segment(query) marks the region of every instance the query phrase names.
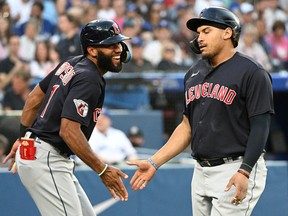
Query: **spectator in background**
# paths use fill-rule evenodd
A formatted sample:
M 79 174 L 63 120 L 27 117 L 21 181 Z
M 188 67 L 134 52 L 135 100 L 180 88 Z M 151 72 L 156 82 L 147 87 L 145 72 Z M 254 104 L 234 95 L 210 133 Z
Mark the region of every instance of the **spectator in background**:
M 34 0 L 7 0 L 8 5 L 9 4 L 11 15 L 11 19 L 13 24 L 13 28 L 15 32 L 18 32 L 19 27 L 24 23 L 28 21 L 30 17 L 31 10 Z
M 64 13 L 59 16 L 59 21 L 58 25 L 60 32 L 52 39 L 52 43 L 56 44 L 57 47 L 59 51 L 60 59 L 61 60 L 62 60 L 70 56 L 74 56 L 82 54 L 80 43 L 79 44 L 80 38 L 79 34 L 80 28 L 79 30 L 80 25 L 79 20 L 75 19 L 75 17 L 67 13 Z
M 30 77 L 31 79 L 30 73 L 20 70 L 13 72 L 11 83 L 11 87 L 10 87 L 4 92 L 4 96 L 2 104 L 3 106 L 3 110 L 7 111 L 8 110 L 22 110 L 29 93 L 30 93 L 31 89 L 30 88 Z
M 116 16 L 115 10 L 112 8 L 112 4 L 111 0 L 99 0 L 97 1 L 98 7 L 97 19 L 111 19 L 113 20 Z
M 84 17 L 83 15 L 82 22 L 85 23 L 89 23 L 91 21 L 96 19 L 97 15 L 97 13 L 98 9 L 96 5 L 91 5 L 89 6 L 84 8 L 83 12 L 85 15 Z
M 3 0 L 1 1 L 0 2 L 0 16 L 5 18 L 9 19 L 9 23 L 12 22 L 11 17 L 11 12 L 9 4 L 8 5 L 7 1 Z
M 191 17 L 191 13 L 190 11 L 186 11 L 186 13 L 182 14 L 178 21 L 178 31 L 173 34 L 172 37 L 173 41 L 178 44 L 181 49 L 181 57 L 182 55 L 181 65 L 186 66 L 187 70 L 193 63 L 193 62 L 200 58 L 200 57 L 193 52 L 191 52 L 191 49 L 189 45 L 190 42 L 196 35 L 186 27 L 186 23 Z
M 43 17 L 44 5 L 40 0 L 34 2 L 31 9 L 30 18 L 29 20 L 33 19 L 34 21 L 37 25 L 37 34 L 41 39 L 45 39 L 45 40 L 52 36 L 55 32 L 56 28 L 57 27 L 53 24 L 47 19 Z M 29 21 L 22 24 L 19 29 L 19 35 L 23 35 L 24 33 L 25 26 Z
M 49 45 L 47 41 L 38 41 L 36 45 L 36 50 L 34 60 L 33 59 L 30 63 L 30 68 L 32 79 L 32 86 L 36 86 L 36 84 L 48 74 L 53 68 L 52 64 L 50 60 L 49 51 Z
M 175 62 L 176 48 L 176 44 L 173 42 L 169 40 L 162 42 L 162 50 L 161 55 L 162 57 L 160 62 L 158 63 L 157 68 L 158 70 L 168 72 L 176 72 L 184 70 L 185 67 L 183 67 L 179 64 Z
M 67 13 L 73 17 L 74 17 L 74 19 L 78 21 L 78 24 L 81 29 L 86 23 L 83 22 L 85 14 L 84 13 L 84 7 L 76 6 L 72 6 L 74 7 L 70 7 L 67 11 Z
M 267 31 L 265 23 L 263 19 L 261 18 L 257 18 L 259 19 L 256 19 L 254 23 L 257 29 L 258 33 L 258 39 L 257 39 L 258 41 L 264 49 L 266 53 L 269 57 L 270 60 L 271 58 L 271 48 L 270 46 L 265 39 L 266 34 L 267 36 Z
M 166 19 L 167 12 L 166 11 L 165 6 L 162 2 L 158 1 L 151 1 L 151 2 L 148 6 L 147 14 L 145 14 L 144 18 L 153 28 L 157 28 L 160 21 L 164 19 Z
M 139 9 L 136 4 L 132 3 L 128 3 L 126 9 L 125 15 L 125 19 L 133 19 L 137 17 L 141 17 L 143 20 L 143 17 L 139 10 Z
M 123 64 L 123 67 L 122 72 L 131 72 L 135 73 L 144 72 L 151 72 L 156 69 L 154 67 L 148 60 L 147 60 L 143 58 L 143 41 L 141 37 L 133 37 L 130 41 L 131 50 L 132 56 L 130 61 L 129 64 Z
M 126 9 L 126 0 L 114 0 L 112 3 L 112 7 L 115 12 L 115 17 L 113 19 L 119 26 L 121 30 L 123 27 L 123 25 L 126 19 L 126 13 L 125 15 Z
M 36 45 L 37 41 L 38 29 L 38 24 L 36 20 L 35 19 L 28 20 L 30 21 L 26 23 L 24 33 L 21 37 L 20 35 L 20 45 L 19 56 L 26 61 L 29 62 L 33 60 L 34 60 L 35 56 Z
M 265 21 L 266 26 L 268 33 L 271 33 L 272 31 L 273 25 L 277 20 L 281 20 L 284 22 L 286 21 L 288 17 L 284 10 L 280 7 L 279 0 L 262 0 L 260 1 L 256 1 L 258 12 L 259 15 L 261 15 Z
M 52 25 L 57 26 L 57 21 L 58 15 L 56 6 L 56 2 L 60 1 L 59 0 L 55 1 L 56 0 L 44 0 L 43 3 L 44 7 L 43 14 L 43 18 L 49 21 Z
M 112 122 L 109 111 L 103 107 L 101 114 L 98 118 L 97 123 L 92 133 L 90 138 L 89 143 L 91 147 L 95 153 L 104 163 L 113 164 L 118 164 L 123 162 L 127 159 L 129 160 L 132 158 L 137 158 L 137 154 L 131 143 L 124 132 L 118 129 L 112 127 Z
M 136 17 L 134 18 L 132 18 L 126 19 L 124 23 L 123 22 L 123 26 L 122 30 L 123 34 L 124 34 L 132 38 L 138 36 L 140 34 L 141 30 L 141 20 Z
M 4 59 L 8 54 L 8 43 L 9 39 L 12 34 L 12 30 L 10 25 L 9 20 L 8 18 L 3 16 L 4 15 L 0 15 L 0 60 Z
M 276 20 L 273 25 L 272 28 L 272 33 L 267 35 L 266 38 L 267 43 L 268 43 L 271 48 L 271 54 L 273 67 L 273 71 L 279 71 L 284 70 L 288 71 L 288 38 L 286 34 L 286 27 L 284 22 L 280 20 Z
M 54 45 L 53 44 L 49 44 L 49 52 L 48 50 L 49 56 L 49 60 L 51 63 L 51 68 L 54 69 L 60 62 L 60 57 L 58 48 Z
M 222 0 L 192 0 L 193 1 L 194 1 L 194 8 L 193 6 L 194 11 L 197 15 L 201 12 L 203 8 L 206 8 L 210 6 L 214 6 L 227 7 L 226 5 L 227 1 Z M 241 1 L 246 1 L 244 0 L 236 0 L 240 2 Z M 191 4 L 191 0 L 190 3 L 187 4 L 191 5 Z M 188 1 L 189 1 L 189 0 L 186 0 Z
M 180 18 L 181 20 L 181 18 L 185 13 L 189 12 L 191 15 L 191 11 L 188 10 L 188 4 L 184 1 L 179 1 L 178 3 L 175 1 L 173 1 L 173 5 L 172 5 L 168 8 L 167 9 L 167 18 L 174 23 L 177 23 Z
M 247 2 L 242 2 L 240 5 L 240 9 L 239 13 L 240 11 L 239 18 L 240 16 L 241 25 L 244 26 L 247 24 L 252 23 L 255 19 L 257 14 L 255 14 L 254 6 L 251 4 Z
M 144 143 L 144 138 L 142 130 L 137 126 L 132 126 L 128 131 L 128 135 L 127 133 L 128 138 L 132 144 L 133 146 L 133 147 L 137 148 L 139 147 L 143 147 Z
M 239 41 L 238 46 L 236 49 L 244 54 L 245 54 L 251 57 L 261 64 L 267 71 L 271 72 L 272 68 L 271 64 L 270 63 L 269 58 L 264 49 L 258 42 L 257 40 L 258 36 L 258 32 L 256 26 L 251 23 L 247 23 L 242 29 L 242 36 Z
M 153 64 L 153 66 L 157 67 L 162 58 L 162 54 L 163 42 L 165 41 L 172 40 L 172 33 L 170 29 L 169 30 L 170 22 L 166 20 L 161 20 L 158 24 L 158 25 L 153 31 L 155 39 L 153 41 L 149 42 L 144 46 L 143 55 L 144 58 L 149 61 Z M 175 44 L 175 62 L 180 64 L 181 60 L 181 50 L 179 46 Z
M 154 40 L 153 27 L 148 23 L 144 21 L 141 26 L 141 31 L 139 35 L 143 40 L 143 45 L 146 46 L 146 44 L 147 44 Z
M 6 151 L 8 150 L 9 146 L 9 141 L 6 136 L 5 136 L 2 134 L 0 134 L 0 167 L 3 166 L 3 161 L 6 156 Z
M 71 8 L 72 7 L 80 7 L 82 8 L 87 7 L 92 4 L 94 4 L 98 1 L 96 0 L 56 0 L 55 3 L 56 9 L 59 15 L 65 12 Z
M 136 4 L 137 9 L 137 13 L 138 13 L 146 19 L 148 16 L 149 6 L 151 5 L 152 1 L 150 0 L 137 0 L 135 1 L 134 2 L 135 6 Z
M 19 54 L 20 44 L 20 40 L 19 36 L 15 35 L 13 35 L 9 38 L 8 45 L 8 56 L 4 59 L 0 61 L 0 81 L 2 88 L 6 88 L 7 84 L 8 86 L 11 80 L 12 70 L 18 69 L 22 69 L 24 71 L 29 71 L 29 64 L 24 60 L 20 58 Z

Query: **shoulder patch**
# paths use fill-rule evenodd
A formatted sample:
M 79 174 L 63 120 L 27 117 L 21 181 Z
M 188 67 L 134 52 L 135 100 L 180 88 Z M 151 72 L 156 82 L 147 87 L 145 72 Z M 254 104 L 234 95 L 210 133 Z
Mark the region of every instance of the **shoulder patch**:
M 73 101 L 76 107 L 77 113 L 82 117 L 86 117 L 88 112 L 88 104 L 84 101 L 80 99 L 73 99 Z

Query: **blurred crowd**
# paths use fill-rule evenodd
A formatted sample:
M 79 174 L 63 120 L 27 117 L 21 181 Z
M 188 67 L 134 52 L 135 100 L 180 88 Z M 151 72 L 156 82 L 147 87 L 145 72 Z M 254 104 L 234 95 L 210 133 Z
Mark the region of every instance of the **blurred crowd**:
M 81 27 L 91 20 L 104 18 L 112 19 L 118 23 L 123 33 L 133 39 L 127 42 L 132 54 L 131 62 L 123 66 L 123 72 L 175 72 L 187 70 L 198 57 L 190 51 L 189 42 L 196 35 L 186 28 L 186 21 L 190 18 L 199 14 L 202 8 L 210 5 L 227 7 L 236 13 L 240 18 L 242 27 L 242 35 L 237 49 L 256 59 L 270 72 L 283 72 L 288 71 L 288 33 L 287 29 L 288 21 L 288 2 L 284 0 L 260 0 L 256 1 L 230 0 L 41 0 L 0 0 L 0 102 L 2 110 L 21 110 L 29 91 L 61 61 L 68 56 L 82 54 L 79 38 Z

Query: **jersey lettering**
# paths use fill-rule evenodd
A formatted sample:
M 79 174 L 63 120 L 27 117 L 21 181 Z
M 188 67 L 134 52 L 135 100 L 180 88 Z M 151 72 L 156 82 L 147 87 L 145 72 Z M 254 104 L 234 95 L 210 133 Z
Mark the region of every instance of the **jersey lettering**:
M 93 119 L 96 124 L 98 119 L 98 118 L 101 112 L 101 108 L 96 108 L 93 112 Z
M 68 62 L 64 62 L 58 69 L 55 74 L 57 77 L 58 75 L 61 80 L 63 85 L 65 86 L 72 78 L 75 74 L 75 72 L 73 68 L 73 66 L 71 66 Z
M 233 89 L 229 89 L 229 88 L 225 86 L 221 86 L 218 84 L 209 83 L 205 82 L 205 83 L 190 87 L 185 93 L 186 106 L 187 105 L 196 99 L 205 98 L 207 98 L 205 97 L 216 99 L 223 102 L 228 105 L 232 105 L 233 101 L 237 94 Z
M 52 88 L 48 101 L 40 116 L 42 119 L 44 117 L 45 113 L 50 102 L 57 89 L 59 88 L 59 85 L 54 85 Z

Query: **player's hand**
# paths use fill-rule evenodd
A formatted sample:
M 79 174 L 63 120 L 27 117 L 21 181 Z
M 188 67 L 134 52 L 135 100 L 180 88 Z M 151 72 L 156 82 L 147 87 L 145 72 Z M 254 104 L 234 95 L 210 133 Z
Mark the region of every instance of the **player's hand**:
M 236 189 L 234 194 L 232 198 L 231 199 L 231 203 L 235 205 L 239 205 L 245 198 L 247 194 L 249 179 L 242 174 L 237 172 L 237 173 L 234 174 L 227 185 L 225 189 L 225 191 L 229 191 L 232 186 L 233 185 L 234 185 Z
M 21 143 L 20 140 L 17 139 L 14 143 L 10 152 L 5 158 L 3 161 L 4 165 L 5 164 L 7 163 L 9 159 L 11 159 L 10 163 L 8 167 L 8 170 L 11 171 L 12 169 L 13 174 L 17 173 L 17 169 L 15 160 L 15 156 L 19 146 L 20 146 Z
M 144 189 L 150 180 L 152 179 L 156 172 L 156 170 L 151 164 L 148 160 L 136 160 L 131 162 L 129 161 L 126 162 L 126 163 L 131 166 L 132 165 L 139 167 L 133 176 L 130 181 L 130 185 L 132 185 L 132 189 L 135 190 L 140 190 Z
M 119 169 L 112 166 L 108 166 L 107 170 L 102 174 L 100 178 L 102 179 L 102 181 L 108 189 L 114 199 L 117 199 L 118 196 L 122 201 L 127 201 L 128 199 L 128 193 L 125 186 L 124 185 L 121 178 L 123 178 L 127 179 L 128 177 L 128 175 L 124 173 L 120 170 Z

